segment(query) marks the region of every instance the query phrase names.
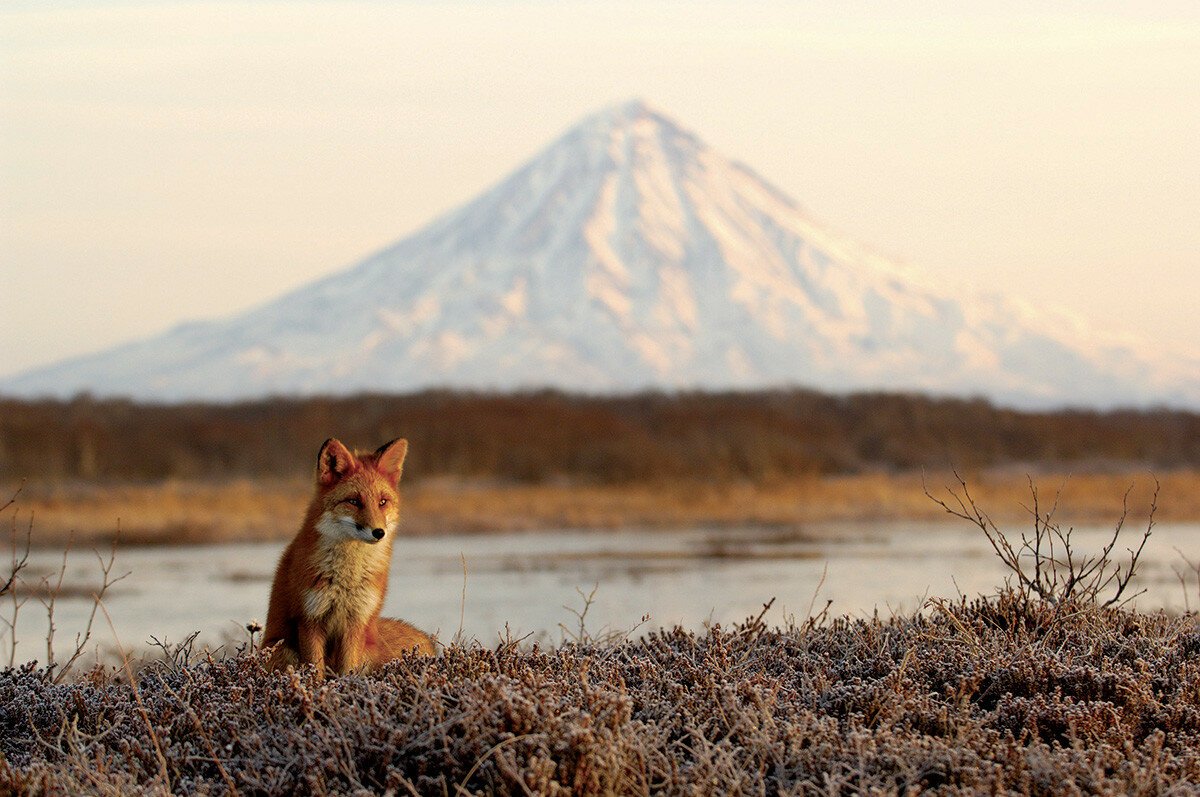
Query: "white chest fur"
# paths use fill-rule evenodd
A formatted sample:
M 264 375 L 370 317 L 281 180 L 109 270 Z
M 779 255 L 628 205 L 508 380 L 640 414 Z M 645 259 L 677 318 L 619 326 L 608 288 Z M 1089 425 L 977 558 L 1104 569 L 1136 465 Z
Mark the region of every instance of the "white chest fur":
M 304 594 L 304 611 L 309 618 L 322 621 L 329 631 L 336 632 L 363 622 L 380 608 L 383 597 L 376 580 L 377 574 L 388 566 L 388 550 L 382 545 L 373 545 L 355 541 L 322 540 L 317 551 L 317 569 L 320 575 L 318 584 L 306 590 Z

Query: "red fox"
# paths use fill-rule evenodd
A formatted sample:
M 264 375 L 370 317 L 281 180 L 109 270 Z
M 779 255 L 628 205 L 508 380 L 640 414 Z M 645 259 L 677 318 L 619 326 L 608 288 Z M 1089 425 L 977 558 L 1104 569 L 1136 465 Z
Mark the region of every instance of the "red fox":
M 277 669 L 313 663 L 320 678 L 328 671 L 339 673 L 376 668 L 412 649 L 431 656 L 435 651 L 433 638 L 406 622 L 379 617 L 387 586 L 392 547 L 399 519 L 398 485 L 408 445 L 404 438 L 391 441 L 369 455 L 351 451 L 332 437 L 322 445 L 317 459 L 316 491 L 300 530 L 281 556 L 274 578 L 263 641 L 264 647 L 275 646 L 268 666 Z

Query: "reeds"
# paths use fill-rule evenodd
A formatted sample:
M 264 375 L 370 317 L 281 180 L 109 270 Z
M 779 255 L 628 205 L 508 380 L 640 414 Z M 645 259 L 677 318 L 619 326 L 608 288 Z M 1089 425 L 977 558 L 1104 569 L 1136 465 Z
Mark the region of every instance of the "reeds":
M 404 487 L 404 529 L 410 534 L 558 529 L 665 528 L 792 525 L 824 521 L 869 521 L 894 519 L 943 520 L 946 514 L 923 495 L 922 480 L 933 486 L 955 483 L 951 472 L 911 472 L 834 476 L 801 476 L 764 482 L 679 480 L 613 485 L 560 483 L 528 484 L 452 479 L 425 480 Z M 22 495 L 22 507 L 38 518 L 34 546 L 59 546 L 73 535 L 80 544 L 107 542 L 119 523 L 124 544 L 185 544 L 285 540 L 294 535 L 313 487 L 307 480 L 269 480 L 171 481 L 153 484 L 87 484 L 30 485 Z M 1147 508 L 1155 483 L 1149 474 L 1134 470 L 1098 473 L 1042 472 L 1037 477 L 1042 484 L 1064 488 L 1063 520 L 1078 523 L 1102 521 L 1121 513 L 1123 496 L 1130 487 L 1129 506 L 1136 514 Z M 991 469 L 970 474 L 974 493 L 987 505 L 1001 508 L 996 520 L 1022 519 L 1029 486 L 1023 470 Z M 1200 520 L 1200 470 L 1179 470 L 1157 473 L 1161 486 L 1160 520 Z

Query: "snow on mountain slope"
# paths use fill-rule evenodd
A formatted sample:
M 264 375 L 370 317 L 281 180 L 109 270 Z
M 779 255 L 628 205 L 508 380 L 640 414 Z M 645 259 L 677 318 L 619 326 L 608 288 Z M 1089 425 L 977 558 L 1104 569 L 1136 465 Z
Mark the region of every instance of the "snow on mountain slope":
M 431 386 L 504 389 L 544 386 L 603 392 L 647 388 L 738 388 L 797 385 L 836 390 L 883 388 L 983 396 L 1021 406 L 1166 404 L 1200 407 L 1200 356 L 1162 353 L 1137 340 L 1089 329 L 1076 319 L 1000 297 L 968 296 L 931 285 L 817 226 L 796 204 L 751 171 L 712 152 L 696 137 L 638 101 L 591 115 L 503 182 L 414 235 L 350 268 L 231 319 L 183 326 L 154 338 L 18 375 L 0 384 L 4 394 L 65 396 L 79 391 L 157 399 L 229 399 L 267 395 L 411 390 Z

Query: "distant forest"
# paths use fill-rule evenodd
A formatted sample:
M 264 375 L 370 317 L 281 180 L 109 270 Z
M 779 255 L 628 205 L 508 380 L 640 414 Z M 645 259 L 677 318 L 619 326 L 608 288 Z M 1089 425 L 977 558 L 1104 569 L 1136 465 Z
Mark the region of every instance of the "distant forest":
M 870 393 L 837 395 L 790 390 L 746 393 L 650 393 L 620 397 L 597 397 L 548 392 L 503 395 L 432 391 L 415 394 L 266 400 L 232 404 L 148 404 L 83 397 L 68 401 L 0 400 L 0 475 L 1 479 L 135 481 L 305 476 L 311 473 L 320 443 L 332 435 L 355 447 L 372 448 L 394 437 L 407 437 L 411 444 L 405 479 L 447 476 L 537 482 L 559 480 L 615 483 L 661 479 L 760 479 L 923 467 L 964 469 L 1027 463 L 1091 468 L 1130 463 L 1160 468 L 1200 465 L 1200 414 L 1172 410 L 1023 412 L 996 407 L 983 400 L 938 399 L 915 395 Z

